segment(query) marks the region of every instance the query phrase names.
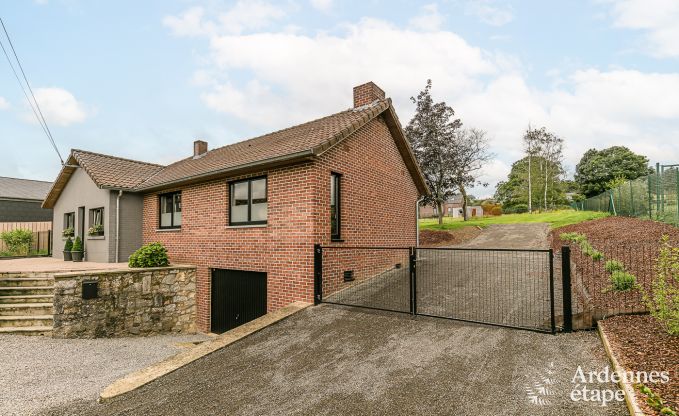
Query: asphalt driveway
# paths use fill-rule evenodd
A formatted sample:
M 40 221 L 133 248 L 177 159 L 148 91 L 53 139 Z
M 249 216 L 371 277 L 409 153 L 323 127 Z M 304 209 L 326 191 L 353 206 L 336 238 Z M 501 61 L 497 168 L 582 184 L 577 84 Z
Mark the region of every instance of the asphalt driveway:
M 414 415 L 624 415 L 627 411 L 622 403 L 574 402 L 569 395 L 576 385 L 571 382 L 579 365 L 585 370 L 601 371 L 608 364 L 595 332 L 554 335 L 460 323 L 438 319 L 369 311 L 331 305 L 310 308 L 191 364 L 136 391 L 105 404 L 98 404 L 91 400 L 74 402 L 47 411 L 51 415 L 317 415 Z M 617 389 L 612 384 L 587 384 L 588 389 Z

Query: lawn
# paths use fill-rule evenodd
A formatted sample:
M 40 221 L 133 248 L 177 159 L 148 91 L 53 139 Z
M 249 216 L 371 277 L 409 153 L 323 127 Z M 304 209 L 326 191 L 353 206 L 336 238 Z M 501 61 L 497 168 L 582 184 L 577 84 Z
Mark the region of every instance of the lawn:
M 588 211 L 562 210 L 555 211 L 529 214 L 510 214 L 471 219 L 465 222 L 460 218 L 444 217 L 443 225 L 439 225 L 436 218 L 428 218 L 420 220 L 420 228 L 423 230 L 455 230 L 463 227 L 472 226 L 486 227 L 492 224 L 534 223 L 540 222 L 549 223 L 551 228 L 557 228 L 589 220 L 606 217 L 608 213 Z

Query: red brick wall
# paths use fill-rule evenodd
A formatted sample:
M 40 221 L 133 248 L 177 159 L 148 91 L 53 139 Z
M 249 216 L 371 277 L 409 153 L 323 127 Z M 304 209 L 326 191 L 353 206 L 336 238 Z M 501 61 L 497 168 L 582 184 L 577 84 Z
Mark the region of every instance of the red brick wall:
M 417 190 L 383 120 L 378 117 L 337 146 L 323 154 L 317 162 L 262 172 L 248 176 L 266 175 L 268 179 L 268 224 L 263 227 L 241 228 L 228 227 L 228 181 L 243 178 L 237 177 L 182 187 L 182 226 L 180 231 L 158 231 L 158 193 L 147 194 L 144 199 L 144 243 L 159 241 L 166 245 L 172 262 L 197 265 L 197 284 L 198 328 L 207 332 L 210 328 L 210 268 L 219 268 L 267 272 L 268 310 L 273 311 L 296 300 L 313 302 L 313 244 L 410 246 L 416 243 L 415 205 Z M 345 243 L 330 243 L 330 218 L 329 191 L 331 170 L 342 174 L 342 237 Z

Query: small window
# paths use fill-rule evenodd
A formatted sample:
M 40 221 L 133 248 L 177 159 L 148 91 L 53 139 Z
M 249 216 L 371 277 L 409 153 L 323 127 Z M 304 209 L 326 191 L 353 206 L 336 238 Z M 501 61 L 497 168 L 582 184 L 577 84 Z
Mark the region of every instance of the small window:
M 64 230 L 69 229 L 74 229 L 75 225 L 75 212 L 64 213 L 64 224 L 63 228 Z
M 159 196 L 159 224 L 160 228 L 180 228 L 182 223 L 181 191 L 173 192 L 174 193 L 163 194 Z
M 246 180 L 230 183 L 230 206 L 229 225 L 267 224 L 267 212 L 268 208 L 267 193 L 267 178 L 255 178 Z
M 93 236 L 104 236 L 104 219 L 103 221 L 104 208 L 95 208 L 89 210 L 89 224 L 88 235 Z
M 341 175 L 336 173 L 331 173 L 330 192 L 331 222 L 331 240 L 340 240 L 341 220 Z

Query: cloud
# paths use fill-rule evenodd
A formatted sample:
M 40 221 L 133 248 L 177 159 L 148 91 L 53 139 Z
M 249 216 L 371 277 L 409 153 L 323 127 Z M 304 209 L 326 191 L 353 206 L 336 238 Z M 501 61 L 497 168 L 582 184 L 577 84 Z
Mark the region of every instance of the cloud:
M 318 10 L 326 12 L 330 10 L 332 8 L 333 4 L 333 0 L 310 0 L 310 5 L 311 3 L 312 7 Z
M 423 6 L 420 14 L 410 19 L 409 24 L 412 28 L 423 31 L 436 31 L 440 29 L 444 21 L 444 16 L 439 13 L 437 4 L 428 4 L 430 5 Z
M 239 34 L 249 30 L 255 30 L 264 28 L 274 21 L 280 19 L 286 15 L 283 9 L 272 4 L 261 0 L 254 0 L 248 1 L 240 0 L 228 11 L 218 14 L 217 21 L 205 20 L 206 10 L 201 7 L 193 7 L 178 16 L 167 16 L 163 18 L 163 24 L 171 29 L 176 36 L 199 36 L 225 34 Z
M 495 0 L 477 0 L 475 1 L 469 1 L 465 9 L 465 14 L 477 16 L 483 23 L 494 26 L 502 26 L 512 21 L 514 17 L 512 8 L 509 6 L 499 6 Z
M 413 106 L 409 99 L 420 91 L 428 78 L 432 78 L 434 100 L 444 100 L 454 108 L 466 127 L 477 127 L 487 131 L 496 160 L 484 169 L 483 181 L 489 182 L 491 187 L 471 190 L 477 196 L 491 195 L 497 181 L 505 179 L 512 162 L 522 157 L 521 136 L 528 125 L 545 126 L 566 140 L 566 164 L 573 167 L 588 148 L 624 145 L 657 161 L 679 161 L 679 143 L 675 144 L 679 131 L 679 95 L 666 93 L 679 90 L 679 72 L 651 73 L 626 69 L 604 70 L 586 67 L 576 70 L 563 70 L 558 74 L 559 83 L 547 88 L 536 88 L 528 82 L 525 67 L 517 57 L 480 49 L 450 30 L 425 31 L 397 26 L 382 20 L 365 18 L 356 22 L 346 23 L 331 32 L 294 32 L 283 30 L 241 34 L 212 34 L 205 39 L 210 52 L 190 81 L 200 92 L 202 100 L 209 109 L 235 117 L 252 126 L 260 134 L 335 112 L 350 107 L 352 87 L 370 80 L 381 86 L 393 100 L 402 123 L 407 124 L 413 113 Z
M 53 124 L 64 126 L 82 122 L 86 119 L 88 115 L 83 105 L 77 101 L 75 97 L 68 91 L 61 88 L 52 87 L 50 88 L 38 88 L 34 89 L 35 97 L 46 120 L 49 126 Z M 23 118 L 27 121 L 36 123 L 35 116 L 30 110 L 25 113 Z
M 10 106 L 9 102 L 4 98 L 2 97 L 0 97 L 0 110 L 5 110 L 9 108 Z
M 675 0 L 611 0 L 604 2 L 612 5 L 611 14 L 614 20 L 614 27 L 639 30 L 645 31 L 645 39 L 644 46 L 651 55 L 658 57 L 679 57 L 679 51 L 679 7 L 679 3 Z

